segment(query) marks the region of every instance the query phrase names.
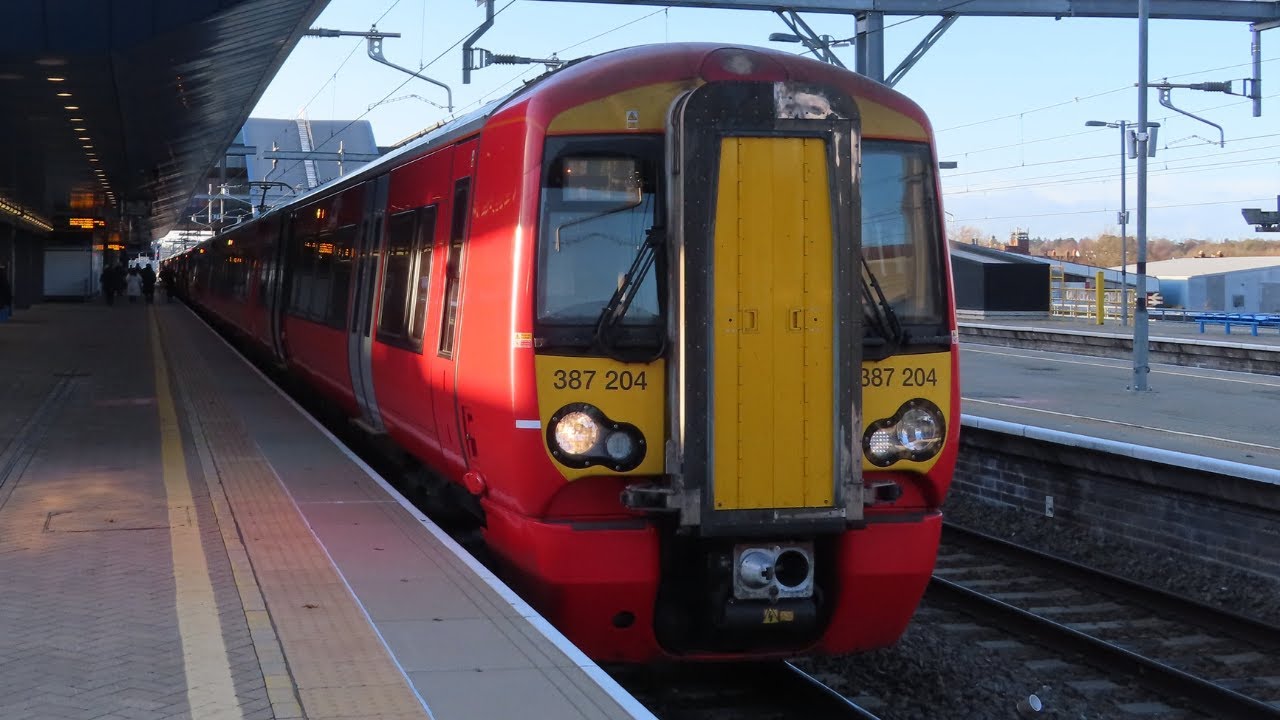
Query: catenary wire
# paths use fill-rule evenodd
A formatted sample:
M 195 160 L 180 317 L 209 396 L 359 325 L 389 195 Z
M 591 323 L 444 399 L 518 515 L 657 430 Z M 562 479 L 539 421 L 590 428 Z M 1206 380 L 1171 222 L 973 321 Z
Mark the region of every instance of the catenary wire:
M 935 135 L 954 130 L 962 129 L 1048 110 L 1133 89 L 1133 84 L 1092 94 L 1021 111 L 935 130 Z M 1252 63 L 1243 63 L 1233 65 L 1166 76 L 1174 79 L 1223 70 L 1250 67 Z M 1262 63 L 1274 62 L 1280 58 L 1280 57 L 1262 59 Z
M 1114 212 L 1114 208 L 1104 208 L 1102 209 L 1018 215 L 998 216 L 990 216 L 955 219 L 951 221 L 957 223 L 990 220 L 1001 220 L 1059 216 L 1096 214 Z M 1274 200 L 1274 196 L 1267 198 L 1255 198 L 1234 200 L 1158 205 L 1149 205 L 1149 209 L 1173 209 L 1189 207 L 1236 204 L 1254 202 L 1266 202 Z
M 346 130 L 361 120 L 373 110 L 384 103 L 411 81 L 417 78 L 411 74 L 382 98 L 368 107 L 367 109 L 354 119 L 350 121 L 335 133 L 314 147 L 313 151 L 318 150 L 340 135 Z M 462 43 L 471 35 L 470 31 L 460 38 L 429 62 L 424 65 L 420 70 L 429 68 Z M 518 0 L 510 0 L 493 14 L 495 18 Z M 304 161 L 299 159 L 287 169 L 286 173 L 290 172 Z

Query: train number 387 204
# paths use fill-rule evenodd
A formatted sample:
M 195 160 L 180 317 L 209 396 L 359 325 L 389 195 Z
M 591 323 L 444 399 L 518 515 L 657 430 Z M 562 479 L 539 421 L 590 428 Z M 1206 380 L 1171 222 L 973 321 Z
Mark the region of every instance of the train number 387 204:
M 628 370 L 608 370 L 601 373 L 594 370 L 570 370 L 556 369 L 554 373 L 553 388 L 560 390 L 589 390 L 601 383 L 605 391 L 627 391 L 635 389 L 643 390 L 647 388 L 646 371 L 633 372 Z
M 862 369 L 862 387 L 925 387 L 937 385 L 937 375 L 935 369 L 916 367 L 897 368 L 889 367 L 864 367 Z

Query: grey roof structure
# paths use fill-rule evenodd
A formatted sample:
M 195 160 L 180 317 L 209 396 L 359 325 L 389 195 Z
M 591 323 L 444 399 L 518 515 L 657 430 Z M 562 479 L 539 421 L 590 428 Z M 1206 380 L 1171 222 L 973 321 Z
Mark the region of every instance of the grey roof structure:
M 203 186 L 197 190 L 188 209 L 182 229 L 207 229 L 250 217 L 289 201 L 319 186 L 350 174 L 380 156 L 370 121 L 249 118 L 220 164 L 212 169 Z M 251 185 L 268 181 L 273 184 L 265 188 Z
M 51 223 L 56 215 L 75 214 L 114 219 L 122 211 L 136 221 L 124 225 L 126 241 L 139 244 L 163 232 L 181 218 L 194 188 L 231 140 L 305 30 L 327 5 L 329 0 L 220 0 L 216 2 L 159 0 L 26 0 L 4 3 L 0 35 L 0 79 L 4 84 L 4 112 L 0 114 L 0 195 Z
M 1180 258 L 1161 261 L 1148 262 L 1146 266 L 1147 274 L 1169 279 L 1182 278 L 1268 268 L 1280 266 L 1280 256 L 1255 256 L 1251 257 L 1193 258 Z M 1136 271 L 1136 266 L 1131 264 L 1127 268 L 1131 274 Z M 1118 265 L 1114 270 L 1119 271 Z

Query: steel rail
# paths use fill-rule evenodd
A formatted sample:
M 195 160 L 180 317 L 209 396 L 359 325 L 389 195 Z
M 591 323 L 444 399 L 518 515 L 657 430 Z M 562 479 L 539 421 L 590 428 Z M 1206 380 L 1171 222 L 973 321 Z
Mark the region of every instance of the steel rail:
M 950 534 L 963 536 L 966 540 L 999 548 L 1008 552 L 1028 556 L 1051 568 L 1053 572 L 1097 586 L 1103 580 L 1106 586 L 1098 591 L 1111 593 L 1114 588 L 1119 588 L 1126 599 L 1160 612 L 1175 616 L 1188 624 L 1210 627 L 1234 638 L 1254 644 L 1265 644 L 1280 649 L 1280 627 L 1261 620 L 1210 605 L 1197 599 L 1141 583 L 1132 579 L 1025 546 L 970 528 L 944 522 L 943 540 Z
M 857 718 L 861 720 L 879 720 L 877 716 L 831 688 L 788 661 L 784 663 L 785 667 L 790 670 L 798 683 L 812 692 L 817 692 L 827 696 L 830 706 L 835 710 L 847 713 L 841 717 Z
M 1009 632 L 1029 635 L 1064 652 L 1079 654 L 1086 663 L 1107 671 L 1134 677 L 1144 686 L 1158 693 L 1187 700 L 1198 710 L 1206 713 L 1212 717 L 1251 720 L 1262 718 L 1280 718 L 1280 709 L 1207 680 L 1027 611 L 935 575 L 930 582 L 930 590 L 936 598 L 967 610 L 979 618 L 988 619 Z

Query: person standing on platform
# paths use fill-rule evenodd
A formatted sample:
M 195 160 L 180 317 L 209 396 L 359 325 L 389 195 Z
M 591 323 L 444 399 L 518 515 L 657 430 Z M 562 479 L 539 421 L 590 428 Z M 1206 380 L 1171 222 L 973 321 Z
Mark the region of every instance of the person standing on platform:
M 125 265 L 121 263 L 117 263 L 113 265 L 112 278 L 112 285 L 114 294 L 118 296 L 124 296 L 127 289 L 127 270 Z
M 129 303 L 134 304 L 142 294 L 142 279 L 141 275 L 136 267 L 131 267 L 128 272 L 126 279 L 126 291 Z
M 140 272 L 142 287 L 142 293 L 145 299 L 146 304 L 153 304 L 156 284 L 156 274 L 150 265 L 145 265 Z
M 108 306 L 113 305 L 116 289 L 115 264 L 105 265 L 100 274 L 100 289 L 104 297 L 105 302 Z
M 163 285 L 165 299 L 166 303 L 172 302 L 175 288 L 176 276 L 172 266 L 167 264 L 162 266 L 160 273 L 160 279 Z

